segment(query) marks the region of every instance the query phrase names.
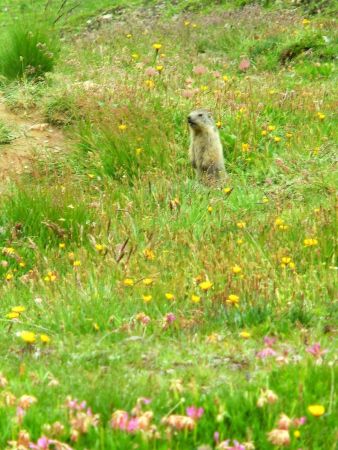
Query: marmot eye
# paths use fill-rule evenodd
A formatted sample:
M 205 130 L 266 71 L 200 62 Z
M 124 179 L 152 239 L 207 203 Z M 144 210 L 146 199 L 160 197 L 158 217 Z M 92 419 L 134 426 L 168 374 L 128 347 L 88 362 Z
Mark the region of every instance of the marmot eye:
M 201 113 L 198 114 L 200 118 L 201 117 L 204 115 Z

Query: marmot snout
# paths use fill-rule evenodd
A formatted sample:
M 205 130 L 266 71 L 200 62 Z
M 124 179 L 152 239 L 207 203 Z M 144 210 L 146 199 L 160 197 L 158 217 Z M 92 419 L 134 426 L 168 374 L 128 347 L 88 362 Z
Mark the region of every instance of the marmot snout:
M 188 122 L 190 130 L 191 140 L 189 152 L 191 164 L 195 168 L 200 179 L 208 184 L 215 184 L 225 177 L 223 150 L 218 130 L 210 113 L 205 110 L 197 110 L 190 113 L 188 117 Z

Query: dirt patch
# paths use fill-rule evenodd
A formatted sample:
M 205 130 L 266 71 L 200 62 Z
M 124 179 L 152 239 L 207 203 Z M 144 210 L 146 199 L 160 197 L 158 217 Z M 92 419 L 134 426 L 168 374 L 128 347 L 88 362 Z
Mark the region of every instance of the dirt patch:
M 32 161 L 38 157 L 40 152 L 43 153 L 47 152 L 58 153 L 65 148 L 65 139 L 62 131 L 50 125 L 45 123 L 36 115 L 16 114 L 8 110 L 0 96 L 0 121 L 4 123 L 10 130 L 13 130 L 14 137 L 9 144 L 0 145 L 0 190 L 6 182 L 15 179 L 26 171 L 29 171 Z

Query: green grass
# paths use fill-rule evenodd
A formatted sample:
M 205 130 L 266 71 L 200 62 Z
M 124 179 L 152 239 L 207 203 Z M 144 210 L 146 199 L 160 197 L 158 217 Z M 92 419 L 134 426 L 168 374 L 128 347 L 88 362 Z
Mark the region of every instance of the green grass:
M 2 144 L 6 144 L 10 143 L 13 137 L 11 131 L 6 124 L 4 124 L 1 120 L 0 122 L 0 145 Z
M 57 151 L 36 149 L 28 171 L 17 183 L 1 183 L 0 214 L 0 298 L 0 448 L 10 448 L 8 441 L 18 441 L 20 430 L 27 430 L 33 443 L 45 435 L 77 449 L 210 449 L 222 448 L 214 440 L 214 434 L 263 450 L 282 448 L 271 443 L 266 435 L 277 426 L 281 413 L 294 418 L 307 417 L 303 426 L 290 425 L 290 450 L 333 450 L 336 445 L 336 373 L 334 365 L 337 321 L 336 280 L 335 164 L 337 135 L 334 110 L 336 75 L 334 22 L 325 11 L 304 23 L 304 9 L 275 4 L 242 8 L 241 2 L 221 3 L 212 11 L 209 2 L 190 1 L 164 5 L 159 21 L 148 15 L 153 2 L 129 5 L 121 20 L 85 31 L 87 19 L 110 7 L 103 2 L 87 2 L 64 22 L 62 48 L 55 68 L 40 84 L 26 80 L 3 85 L 3 101 L 21 113 L 36 114 L 63 129 L 67 145 Z M 199 106 L 210 109 L 218 123 L 229 177 L 222 189 L 210 189 L 198 183 L 187 159 L 189 136 L 186 124 L 187 113 Z M 154 427 L 132 433 L 111 428 L 112 413 L 120 410 L 139 418 L 150 410 Z M 172 414 L 187 416 L 186 408 L 193 405 L 205 411 L 192 430 L 171 430 L 163 423 Z M 65 407 L 67 396 L 83 401 L 101 418 L 91 426 L 91 412 L 80 410 L 76 419 L 87 419 L 87 428 L 74 420 L 77 413 Z M 37 398 L 21 420 L 17 407 L 24 394 Z M 266 388 L 276 393 L 278 400 L 261 408 L 256 403 Z M 314 417 L 307 407 L 318 404 L 326 408 L 322 417 Z M 32 331 L 34 343 L 24 342 L 22 331 Z M 141 397 L 151 398 L 151 403 L 133 409 Z M 245 72 L 238 66 L 244 57 L 251 61 Z M 211 288 L 203 292 L 200 282 L 211 281 Z M 319 341 L 320 348 L 314 357 L 309 351 Z M 9 314 L 19 306 L 26 308 L 15 316 Z M 238 306 L 232 305 L 228 297 L 238 296 Z M 264 343 L 264 337 L 276 338 L 276 342 Z M 163 44 L 157 53 L 153 43 Z M 290 58 L 280 58 L 287 51 Z

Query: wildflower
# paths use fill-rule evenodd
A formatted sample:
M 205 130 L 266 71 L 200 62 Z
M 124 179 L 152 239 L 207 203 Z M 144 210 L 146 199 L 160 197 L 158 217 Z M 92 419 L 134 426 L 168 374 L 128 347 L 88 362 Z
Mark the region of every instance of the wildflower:
M 27 264 L 23 261 L 20 261 L 19 263 L 19 267 L 24 268 L 26 265 Z
M 51 339 L 48 335 L 44 334 L 40 334 L 40 341 L 44 344 L 49 344 L 51 340 Z
M 3 254 L 8 255 L 14 255 L 15 253 L 15 249 L 12 247 L 4 247 L 2 251 Z
M 264 359 L 271 356 L 276 356 L 277 352 L 270 347 L 264 347 L 261 351 L 257 352 L 256 357 L 261 358 L 259 359 Z
M 165 293 L 165 296 L 167 300 L 174 300 L 175 298 L 173 294 L 171 293 Z
M 98 252 L 102 252 L 105 248 L 105 246 L 101 244 L 95 244 L 95 248 Z
M 182 380 L 180 379 L 173 379 L 172 381 L 171 379 L 169 390 L 175 393 L 182 393 L 184 389 Z
M 236 240 L 238 241 L 236 241 L 238 245 L 242 245 L 244 242 L 244 240 L 240 238 L 238 239 Z
M 6 281 L 11 281 L 13 278 L 13 274 L 11 273 L 7 273 L 5 276 Z
M 213 207 L 212 206 L 208 206 L 208 208 L 207 209 L 210 214 L 213 210 Z
M 20 334 L 21 339 L 26 343 L 29 344 L 33 344 L 36 340 L 36 336 L 34 332 L 26 331 L 22 331 Z
M 135 318 L 139 323 L 140 321 L 143 325 L 147 325 L 151 320 L 150 317 L 145 314 L 146 313 L 141 312 L 136 315 Z
M 275 223 L 275 226 L 279 226 L 284 224 L 284 220 L 278 217 L 275 219 L 274 225 Z
M 206 67 L 202 65 L 199 65 L 193 68 L 193 73 L 197 75 L 202 75 L 206 73 L 207 72 L 207 68 Z
M 229 194 L 232 190 L 232 188 L 230 187 L 225 187 L 224 189 L 223 187 L 223 191 L 225 194 Z
M 297 439 L 299 439 L 301 435 L 300 431 L 299 430 L 295 430 L 293 433 L 293 436 Z
M 146 87 L 150 89 L 154 88 L 154 84 L 155 85 L 153 80 L 149 79 L 145 81 L 145 83 Z
M 132 53 L 131 55 L 132 59 L 136 60 L 137 59 L 139 58 L 139 54 L 135 53 Z
M 322 349 L 320 343 L 316 342 L 318 343 L 314 343 L 313 345 L 306 348 L 306 351 L 314 356 L 314 358 L 319 359 L 320 359 L 322 355 L 326 354 L 328 350 L 324 349 Z
M 302 21 L 302 25 L 306 26 L 310 24 L 310 20 L 306 18 L 305 17 Z
M 269 201 L 268 197 L 263 197 L 262 202 L 262 203 L 266 203 L 264 204 L 269 203 Z
M 246 331 L 242 331 L 241 333 L 240 331 L 240 335 L 239 333 L 240 337 L 241 337 L 245 339 L 247 339 L 251 337 L 251 334 L 250 333 Z
M 201 93 L 202 92 L 206 92 L 208 90 L 208 86 L 206 85 L 201 85 L 200 88 Z
M 155 255 L 152 249 L 150 248 L 146 248 L 143 252 L 144 257 L 148 260 L 153 260 L 155 259 Z
M 156 68 L 156 70 L 160 73 L 163 71 L 164 67 L 163 65 L 157 65 Z
M 23 306 L 14 306 L 16 307 L 12 307 L 11 311 L 16 313 L 20 313 L 19 314 L 25 311 L 27 309 Z
M 133 279 L 129 278 L 125 278 L 123 281 L 124 286 L 125 286 L 129 287 L 134 285 L 134 283 Z
M 324 116 L 326 115 L 320 112 L 317 112 L 317 116 L 320 120 L 324 120 L 326 116 Z
M 152 46 L 156 51 L 157 52 L 162 48 L 162 44 L 158 43 L 154 43 Z
M 276 126 L 270 125 L 267 127 L 268 132 L 269 131 L 274 131 L 276 128 Z
M 276 136 L 273 138 L 276 143 L 280 142 L 281 141 L 281 137 Z
M 217 128 L 221 128 L 222 124 L 222 122 L 221 121 L 217 121 L 216 124 Z
M 189 406 L 191 407 L 187 407 L 186 412 L 187 416 L 191 417 L 192 419 L 197 420 L 201 418 L 204 413 L 204 409 L 201 407 L 198 408 L 194 406 Z
M 176 316 L 172 313 L 170 312 L 166 314 L 163 319 L 163 329 L 167 329 L 175 320 L 176 322 Z
M 153 284 L 154 280 L 150 278 L 144 278 L 146 279 L 142 279 L 144 280 L 142 281 L 145 286 L 149 286 Z
M 193 303 L 199 303 L 201 299 L 200 296 L 193 294 L 192 293 L 191 300 Z
M 290 440 L 290 435 L 288 430 L 280 429 L 273 429 L 272 431 L 268 433 L 268 439 L 273 445 L 280 446 L 286 446 L 290 445 L 291 439 Z
M 287 265 L 292 261 L 290 257 L 282 257 L 281 262 L 283 263 L 281 264 Z
M 314 238 L 308 238 L 303 240 L 305 248 L 306 247 L 317 246 L 318 244 L 318 240 Z
M 284 224 L 280 225 L 279 225 L 278 229 L 282 231 L 286 231 L 289 227 L 288 225 Z
M 141 147 L 139 147 L 135 149 L 135 152 L 138 157 L 143 151 L 143 148 Z
M 146 303 L 150 302 L 152 299 L 152 295 L 148 295 L 150 294 L 146 295 L 142 295 L 143 301 Z
M 286 133 L 286 137 L 289 139 L 294 135 L 291 133 Z
M 81 261 L 79 260 L 75 260 L 73 263 L 73 267 L 77 267 L 81 266 Z
M 188 20 L 184 21 L 184 26 L 189 26 L 190 25 L 190 21 L 186 21 Z
M 204 281 L 199 284 L 199 288 L 204 291 L 208 291 L 211 287 L 212 289 L 213 283 L 209 281 Z
M 262 136 L 266 136 L 267 135 L 267 131 L 266 130 L 262 130 L 261 133 Z
M 222 78 L 225 83 L 228 82 L 229 79 L 228 76 L 224 75 Z
M 242 152 L 248 152 L 250 149 L 250 144 L 246 143 L 242 143 Z
M 59 249 L 64 249 L 66 245 L 65 243 L 59 243 Z
M 322 416 L 325 412 L 325 407 L 321 405 L 315 405 L 317 404 L 308 406 L 308 409 L 309 413 L 315 417 L 319 417 Z
M 99 331 L 100 329 L 99 325 L 97 324 L 99 323 L 93 322 L 92 327 L 93 325 L 93 329 L 96 331 Z
M 242 272 L 242 270 L 240 266 L 236 264 L 232 267 L 232 272 L 235 274 L 237 274 L 241 272 Z
M 125 131 L 127 129 L 127 125 L 125 124 L 120 124 L 119 123 L 118 128 L 120 131 Z
M 192 430 L 194 429 L 196 424 L 194 420 L 191 418 L 187 416 L 179 415 L 169 415 L 168 417 L 164 417 L 161 422 L 166 425 L 175 430 L 181 431 L 182 430 Z
M 226 303 L 229 305 L 238 306 L 239 302 L 239 296 L 238 296 L 234 294 L 230 294 L 226 300 Z
M 262 407 L 266 404 L 273 404 L 277 402 L 278 398 L 278 397 L 272 390 L 266 389 L 268 390 L 261 390 L 261 394 L 257 402 L 257 407 Z
M 292 420 L 286 415 L 285 414 L 281 414 L 279 419 L 278 422 L 278 429 L 288 430 L 292 423 Z
M 246 227 L 246 223 L 242 221 L 238 222 L 236 223 L 238 224 L 236 224 L 239 229 L 244 229 Z
M 11 319 L 16 319 L 20 317 L 20 314 L 16 312 L 11 312 L 7 314 L 6 313 L 6 318 L 10 319 L 13 320 Z

